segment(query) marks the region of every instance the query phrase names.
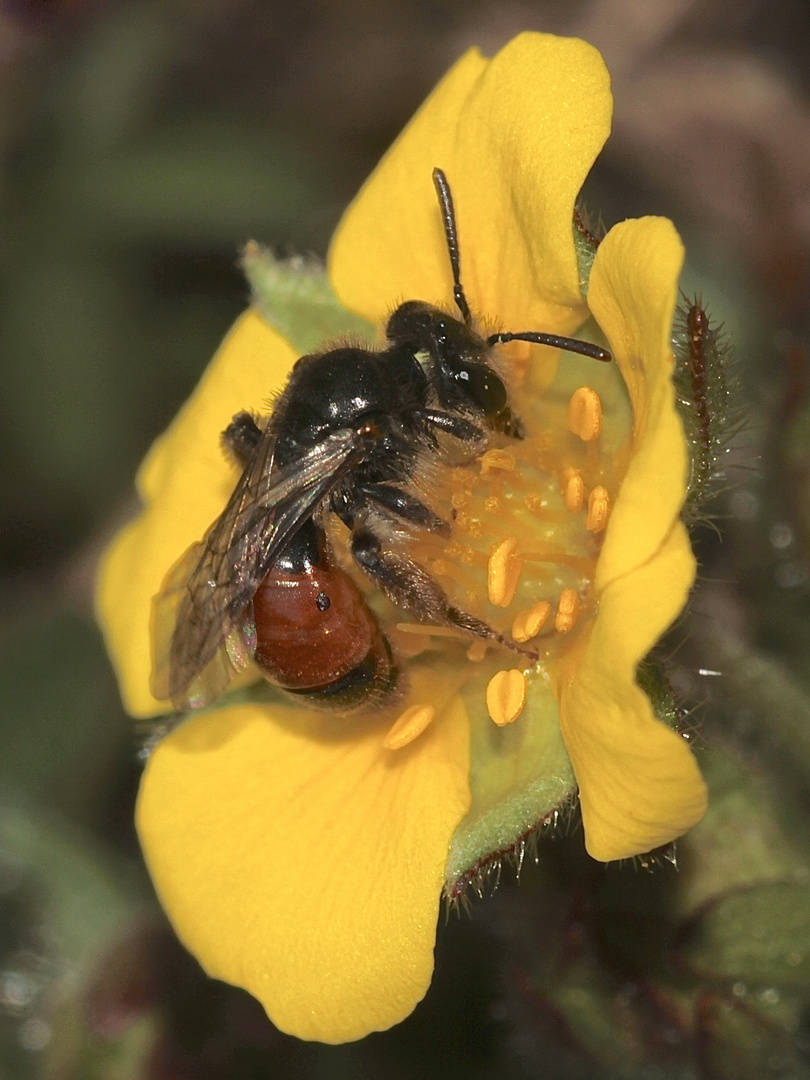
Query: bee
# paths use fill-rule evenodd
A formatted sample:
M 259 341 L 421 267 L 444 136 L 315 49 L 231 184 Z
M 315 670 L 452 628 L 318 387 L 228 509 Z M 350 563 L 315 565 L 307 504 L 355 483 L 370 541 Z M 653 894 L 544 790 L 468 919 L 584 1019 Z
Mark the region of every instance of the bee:
M 459 608 L 427 570 L 386 540 L 392 525 L 449 536 L 452 527 L 415 493 L 413 482 L 428 458 L 449 461 L 453 445 L 466 450 L 470 460 L 480 455 L 494 432 L 520 440 L 523 424 L 510 408 L 506 386 L 490 362 L 494 345 L 523 340 L 610 361 L 610 353 L 592 343 L 540 332 L 477 333 L 461 281 L 459 244 L 452 195 L 444 172 L 437 168 L 432 171 L 449 255 L 459 318 L 418 299 L 397 306 L 386 323 L 386 347 L 378 351 L 344 344 L 299 359 L 266 421 L 241 411 L 223 432 L 223 442 L 243 470 L 226 507 L 204 536 L 172 569 L 154 603 L 154 621 L 169 647 L 156 650 L 152 689 L 157 699 L 170 699 L 179 711 L 204 706 L 221 694 L 235 674 L 253 662 L 271 684 L 312 705 L 348 711 L 375 708 L 387 702 L 404 680 L 387 638 L 353 579 L 336 559 L 325 529 L 327 515 L 335 515 L 349 530 L 348 550 L 357 567 L 388 599 L 420 622 L 454 628 L 475 637 L 524 652 L 482 619 Z

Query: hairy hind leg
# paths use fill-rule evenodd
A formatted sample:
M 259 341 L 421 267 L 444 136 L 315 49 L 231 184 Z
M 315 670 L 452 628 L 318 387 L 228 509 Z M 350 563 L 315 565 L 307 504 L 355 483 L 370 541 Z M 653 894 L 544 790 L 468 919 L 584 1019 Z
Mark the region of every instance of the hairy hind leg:
M 412 613 L 418 621 L 454 627 L 480 638 L 496 642 L 524 655 L 535 656 L 501 634 L 484 621 L 454 605 L 440 584 L 422 567 L 410 559 L 383 550 L 379 539 L 366 524 L 353 529 L 351 548 L 354 559 L 380 590 L 394 603 Z

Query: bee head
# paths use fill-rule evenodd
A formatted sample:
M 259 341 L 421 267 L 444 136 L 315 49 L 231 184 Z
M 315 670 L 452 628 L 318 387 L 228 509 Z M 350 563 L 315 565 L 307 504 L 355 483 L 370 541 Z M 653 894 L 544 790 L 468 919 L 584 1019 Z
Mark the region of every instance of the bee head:
M 405 347 L 415 355 L 420 354 L 429 358 L 432 377 L 440 403 L 446 408 L 475 413 L 493 424 L 507 407 L 507 391 L 503 382 L 488 362 L 488 348 L 485 341 L 467 324 L 436 307 L 421 301 L 414 300 L 403 303 L 391 315 L 386 328 L 386 334 L 393 347 Z

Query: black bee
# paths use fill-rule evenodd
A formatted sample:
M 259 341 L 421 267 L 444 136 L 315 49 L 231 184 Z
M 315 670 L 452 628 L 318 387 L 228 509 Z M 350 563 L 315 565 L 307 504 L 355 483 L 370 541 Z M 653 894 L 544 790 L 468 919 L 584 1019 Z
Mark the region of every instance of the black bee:
M 451 526 L 413 493 L 412 483 L 427 455 L 448 461 L 447 445 L 458 444 L 478 455 L 493 431 L 521 438 L 521 422 L 510 409 L 506 387 L 489 361 L 493 345 L 518 340 L 547 345 L 607 361 L 611 354 L 588 342 L 538 332 L 498 333 L 483 339 L 476 331 L 460 279 L 460 259 L 452 196 L 443 171 L 433 171 L 454 280 L 454 298 L 461 320 L 420 300 L 408 300 L 393 312 L 386 325 L 387 347 L 380 351 L 346 345 L 300 358 L 266 423 L 245 412 L 236 415 L 222 438 L 244 470 L 221 516 L 171 571 L 156 602 L 155 624 L 171 630 L 166 656 L 156 656 L 153 693 L 180 709 L 203 706 L 220 694 L 235 673 L 253 661 L 271 683 L 314 704 L 348 710 L 380 704 L 402 680 L 386 638 L 354 582 L 333 557 L 324 527 L 325 514 L 334 514 L 350 529 L 349 551 L 358 567 L 389 599 L 421 622 L 447 626 L 518 649 L 484 621 L 456 606 L 425 568 L 385 543 L 385 521 L 448 536 Z

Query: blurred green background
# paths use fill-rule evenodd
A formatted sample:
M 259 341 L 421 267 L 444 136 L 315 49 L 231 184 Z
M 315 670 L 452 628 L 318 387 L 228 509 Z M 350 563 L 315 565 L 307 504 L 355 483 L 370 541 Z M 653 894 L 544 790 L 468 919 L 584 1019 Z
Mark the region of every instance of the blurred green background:
M 698 1080 L 810 1076 L 810 356 L 810 13 L 803 0 L 497 0 L 302 0 L 297 4 L 255 0 L 7 0 L 0 8 L 0 746 L 0 1080 L 263 1077 L 641 1077 Z M 496 894 L 440 926 L 436 982 L 412 1018 L 395 1030 L 340 1049 L 303 1044 L 277 1033 L 246 994 L 206 980 L 176 942 L 155 905 L 130 823 L 138 775 L 135 743 L 92 619 L 93 566 L 108 537 L 133 512 L 132 475 L 151 441 L 169 421 L 247 297 L 236 254 L 249 237 L 282 254 L 324 252 L 339 215 L 381 154 L 447 67 L 472 43 L 489 55 L 524 28 L 583 36 L 601 49 L 615 78 L 615 134 L 587 185 L 585 202 L 609 224 L 626 216 L 660 212 L 674 218 L 691 253 L 685 288 L 697 291 L 734 338 L 745 421 L 730 447 L 730 478 L 695 537 L 702 570 L 692 613 L 666 647 L 666 660 L 713 789 L 708 820 L 678 847 L 678 873 L 664 852 L 650 869 L 589 863 L 577 828 L 543 841 L 517 887 L 509 871 Z

